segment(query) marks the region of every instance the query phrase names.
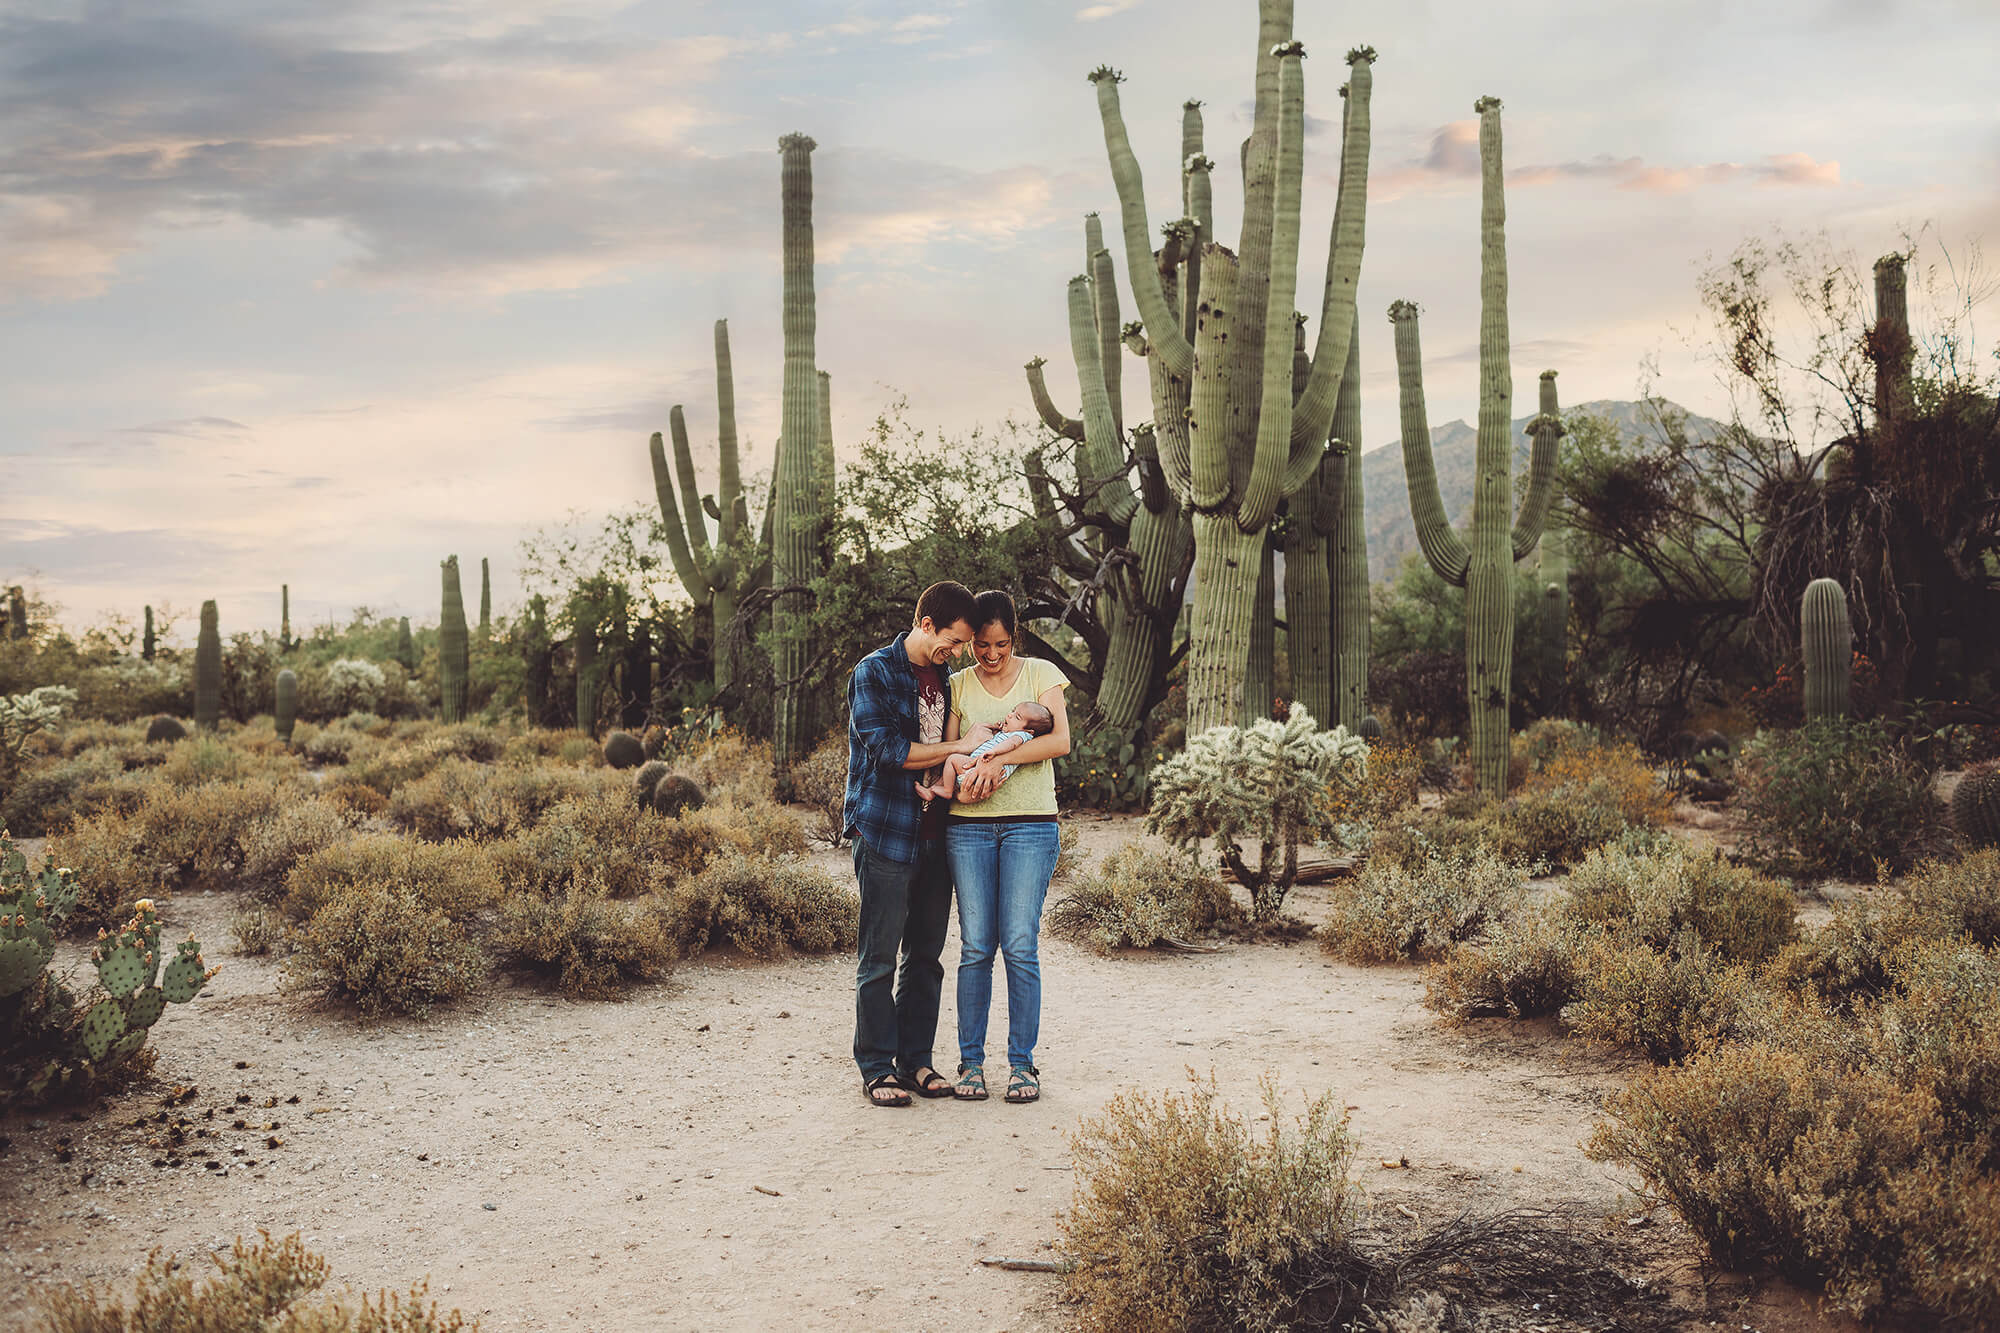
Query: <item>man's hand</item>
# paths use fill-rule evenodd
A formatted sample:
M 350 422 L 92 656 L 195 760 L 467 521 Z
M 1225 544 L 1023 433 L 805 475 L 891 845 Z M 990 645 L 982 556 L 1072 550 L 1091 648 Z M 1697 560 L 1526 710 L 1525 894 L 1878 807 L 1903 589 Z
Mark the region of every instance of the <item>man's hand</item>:
M 956 753 L 969 754 L 980 745 L 993 738 L 998 733 L 992 726 L 985 724 L 977 724 L 959 738 Z
M 965 771 L 959 790 L 959 803 L 964 804 L 976 803 L 989 797 L 1000 784 L 1003 776 L 1004 762 L 989 756 Z

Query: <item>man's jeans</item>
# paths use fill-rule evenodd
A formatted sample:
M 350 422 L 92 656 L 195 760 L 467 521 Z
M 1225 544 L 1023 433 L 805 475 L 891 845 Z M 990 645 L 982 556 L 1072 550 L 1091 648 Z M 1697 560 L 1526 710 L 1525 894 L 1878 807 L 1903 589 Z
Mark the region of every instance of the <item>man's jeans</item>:
M 918 860 L 900 864 L 875 854 L 858 833 L 853 840 L 853 856 L 860 897 L 854 1057 L 865 1081 L 893 1072 L 908 1075 L 934 1063 L 932 1052 L 940 1005 L 943 971 L 941 956 L 949 924 L 952 883 L 941 839 L 918 842 Z
M 1010 1067 L 1033 1067 L 1042 995 L 1037 941 L 1043 904 L 1060 851 L 1059 826 L 1054 822 L 1010 822 L 964 819 L 948 825 L 945 840 L 958 899 L 962 949 L 956 984 L 961 1064 L 983 1064 L 992 988 L 993 959 L 997 948 L 1005 960 L 1009 1014 L 1008 1059 Z

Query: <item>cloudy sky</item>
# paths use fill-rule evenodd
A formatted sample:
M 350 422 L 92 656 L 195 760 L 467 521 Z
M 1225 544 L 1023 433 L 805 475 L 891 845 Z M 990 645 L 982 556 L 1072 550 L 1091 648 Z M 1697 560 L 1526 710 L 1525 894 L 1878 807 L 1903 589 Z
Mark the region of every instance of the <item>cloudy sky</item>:
M 1179 103 L 1205 99 L 1223 239 L 1233 242 L 1256 20 L 1250 0 L 70 0 L 0 0 L 0 578 L 33 583 L 74 623 L 218 597 L 227 629 L 276 625 L 278 583 L 291 584 L 295 620 L 318 620 L 358 605 L 434 619 L 439 558 L 491 556 L 502 608 L 518 601 L 518 540 L 535 528 L 649 499 L 645 437 L 684 401 L 705 477 L 713 476 L 712 320 L 730 319 L 747 468 L 768 468 L 780 383 L 778 135 L 800 129 L 816 137 L 820 366 L 833 374 L 836 434 L 850 444 L 895 393 L 917 423 L 955 430 L 1029 414 L 1020 363 L 1047 353 L 1056 393 L 1073 403 L 1062 290 L 1082 265 L 1081 214 L 1115 207 L 1086 71 L 1115 64 L 1158 222 L 1174 200 Z M 1377 47 L 1368 243 L 1361 288 L 1367 441 L 1395 436 L 1387 302 L 1422 302 L 1432 421 L 1470 415 L 1476 366 L 1478 161 L 1471 104 L 1482 93 L 1505 99 L 1516 404 L 1532 403 L 1535 373 L 1558 368 L 1566 401 L 1632 396 L 1644 358 L 1657 359 L 1661 392 L 1698 410 L 1721 408 L 1712 374 L 1691 351 L 1697 273 L 1749 236 L 1824 231 L 1866 260 L 1926 223 L 1953 245 L 1995 236 L 2000 217 L 1999 8 L 1988 0 L 1768 0 L 1764 3 L 1416 0 L 1300 4 L 1309 112 L 1336 125 L 1345 48 Z M 1337 161 L 1333 134 L 1311 137 L 1300 291 L 1318 292 Z M 1143 367 L 1127 359 L 1129 398 L 1143 398 Z

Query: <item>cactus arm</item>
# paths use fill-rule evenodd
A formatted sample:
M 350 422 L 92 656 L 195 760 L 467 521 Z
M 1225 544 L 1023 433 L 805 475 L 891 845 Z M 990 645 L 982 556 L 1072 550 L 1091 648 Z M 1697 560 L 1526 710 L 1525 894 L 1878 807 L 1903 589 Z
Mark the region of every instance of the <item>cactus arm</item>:
M 747 511 L 741 474 L 733 382 L 733 364 L 725 318 L 715 321 L 714 336 L 718 414 L 718 443 L 720 480 L 718 529 L 722 548 L 733 548 L 740 537 Z
M 1356 327 L 1351 317 L 1365 242 L 1367 179 L 1371 140 L 1372 48 L 1362 47 L 1348 52 L 1349 82 L 1344 92 L 1342 164 L 1312 375 L 1294 409 L 1292 446 L 1311 456 L 1330 431 L 1346 359 L 1346 345 Z
M 1512 558 L 1518 563 L 1534 550 L 1544 531 L 1554 498 L 1560 439 L 1565 432 L 1557 399 L 1556 371 L 1548 370 L 1541 373 L 1539 413 L 1527 428 L 1533 439 L 1528 486 L 1521 503 L 1512 534 Z
M 1371 608 L 1362 469 L 1358 312 L 1350 319 L 1353 324 L 1334 417 L 1334 433 L 1321 504 L 1331 512 L 1329 560 L 1332 604 L 1333 706 L 1328 722 L 1357 730 L 1366 711 Z
M 1137 503 L 1125 478 L 1125 461 L 1121 444 L 1113 424 L 1104 369 L 1100 362 L 1090 279 L 1081 275 L 1069 281 L 1068 296 L 1072 351 L 1082 394 L 1082 408 L 1086 439 L 1080 460 L 1088 507 L 1106 515 L 1117 526 L 1128 524 Z
M 1055 435 L 1081 443 L 1085 441 L 1085 425 L 1081 419 L 1067 416 L 1055 405 L 1047 390 L 1043 369 L 1046 359 L 1038 356 L 1026 363 L 1025 369 L 1033 402 L 1045 427 Z
M 1122 440 L 1124 435 L 1122 400 L 1121 324 L 1115 278 L 1115 265 L 1109 252 L 1100 245 L 1089 257 L 1089 264 L 1099 356 L 1111 417 L 1114 440 Z
M 835 449 L 830 398 L 831 392 L 831 372 L 819 371 L 817 375 L 819 420 L 818 445 L 815 455 L 815 522 L 823 534 L 829 526 L 833 507 L 836 476 Z
M 649 450 L 662 522 L 676 574 L 697 606 L 708 600 L 712 590 L 689 548 L 670 469 L 666 459 L 662 434 L 654 432 L 649 439 Z M 672 420 L 681 420 L 681 409 L 677 404 L 672 410 Z
M 1227 248 L 1211 242 L 1204 244 L 1204 275 L 1198 319 L 1188 424 L 1190 446 L 1191 506 L 1198 513 L 1212 513 L 1226 506 L 1233 492 L 1229 464 L 1229 370 L 1228 355 L 1234 323 L 1233 308 L 1239 265 Z
M 692 552 L 697 557 L 705 557 L 710 546 L 684 415 L 677 405 L 670 413 L 670 427 L 674 458 L 674 468 L 682 499 L 681 508 L 685 517 L 687 538 Z
M 1108 67 L 1101 67 L 1090 76 L 1096 90 L 1108 158 L 1120 203 L 1122 234 L 1128 273 L 1139 314 L 1151 335 L 1154 354 L 1163 358 L 1169 370 L 1184 377 L 1192 372 L 1194 355 L 1192 346 L 1172 317 L 1152 261 L 1152 249 L 1143 190 L 1143 176 L 1122 118 L 1117 89 L 1120 76 Z
M 1157 358 L 1148 357 L 1147 362 L 1152 399 L 1157 417 L 1154 426 L 1158 442 L 1157 459 L 1168 490 L 1179 500 L 1185 501 L 1191 488 L 1191 452 L 1188 431 L 1187 405 L 1189 400 L 1189 387 L 1186 380 L 1174 378 Z
M 1438 487 L 1423 392 L 1417 306 L 1409 301 L 1396 301 L 1390 308 L 1398 370 L 1401 442 L 1412 515 L 1421 548 L 1434 571 L 1448 584 L 1463 588 L 1470 559 L 1465 544 L 1452 527 Z

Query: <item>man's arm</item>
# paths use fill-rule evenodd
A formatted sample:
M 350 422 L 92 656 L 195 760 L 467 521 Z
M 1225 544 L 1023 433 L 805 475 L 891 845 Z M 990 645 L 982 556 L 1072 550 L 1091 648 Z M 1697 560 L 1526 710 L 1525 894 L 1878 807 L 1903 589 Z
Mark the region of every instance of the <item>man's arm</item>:
M 960 803 L 972 803 L 983 799 L 1000 785 L 1004 763 L 1017 765 L 1067 755 L 1072 747 L 1062 684 L 1043 690 L 1038 701 L 1051 710 L 1053 724 L 1051 732 L 1024 742 L 1003 761 L 995 757 L 996 751 L 990 751 L 965 773 L 960 795 Z

